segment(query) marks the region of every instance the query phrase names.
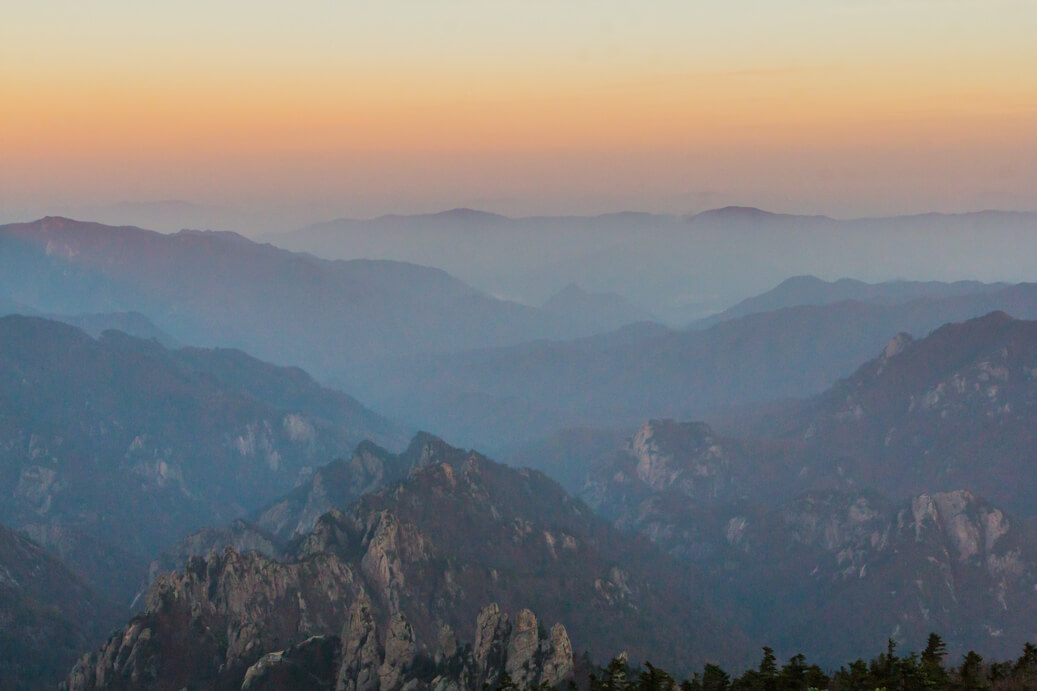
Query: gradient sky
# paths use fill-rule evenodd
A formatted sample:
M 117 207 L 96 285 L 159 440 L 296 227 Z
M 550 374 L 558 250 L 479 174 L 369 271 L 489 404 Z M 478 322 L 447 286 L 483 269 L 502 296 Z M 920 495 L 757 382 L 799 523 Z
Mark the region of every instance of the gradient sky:
M 640 0 L 444 0 L 180 2 L 39 1 L 5 5 L 0 26 L 0 206 L 9 209 L 170 199 L 241 207 L 312 206 L 332 215 L 361 216 L 471 206 L 513 214 L 590 213 L 629 209 L 683 213 L 732 203 L 839 216 L 995 208 L 1037 210 L 1037 3 L 1032 0 Z

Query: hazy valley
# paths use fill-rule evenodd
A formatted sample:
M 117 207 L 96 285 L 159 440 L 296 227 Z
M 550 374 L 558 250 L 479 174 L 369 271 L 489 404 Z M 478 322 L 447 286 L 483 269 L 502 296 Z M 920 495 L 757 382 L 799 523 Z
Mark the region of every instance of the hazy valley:
M 668 307 L 608 290 L 567 283 L 537 306 L 499 299 L 440 270 L 392 259 L 333 261 L 261 245 L 234 234 L 186 231 L 171 235 L 50 218 L 0 228 L 0 352 L 0 524 L 0 617 L 9 655 L 0 673 L 12 689 L 65 683 L 68 688 L 490 688 L 591 682 L 617 654 L 689 678 L 712 665 L 748 675 L 766 644 L 783 660 L 804 652 L 820 673 L 883 649 L 887 639 L 920 652 L 935 631 L 953 660 L 972 650 L 1007 660 L 1037 638 L 1037 516 L 1032 513 L 1037 344 L 1035 284 L 973 281 L 831 281 L 789 274 L 769 289 L 692 323 L 663 325 Z M 437 233 L 469 232 L 477 249 L 507 255 L 515 238 L 479 225 L 519 222 L 455 214 L 435 219 Z M 728 237 L 776 219 L 739 211 Z M 558 240 L 576 245 L 602 221 L 584 218 Z M 388 242 L 418 221 L 396 218 L 377 242 Z M 727 210 L 688 224 L 711 228 L 731 218 Z M 956 217 L 945 232 L 966 235 Z M 795 232 L 817 233 L 814 219 Z

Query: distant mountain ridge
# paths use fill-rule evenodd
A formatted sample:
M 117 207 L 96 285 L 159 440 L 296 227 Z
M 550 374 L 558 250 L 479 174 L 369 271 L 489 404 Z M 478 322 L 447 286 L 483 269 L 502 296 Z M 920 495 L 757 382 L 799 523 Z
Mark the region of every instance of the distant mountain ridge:
M 720 322 L 756 313 L 770 312 L 790 307 L 809 305 L 825 305 L 849 300 L 882 304 L 899 304 L 917 299 L 950 297 L 962 295 L 985 293 L 1008 288 L 1009 284 L 972 281 L 941 282 L 935 281 L 906 281 L 902 280 L 879 283 L 869 283 L 845 278 L 834 281 L 826 281 L 810 275 L 789 278 L 768 292 L 749 298 L 718 314 L 696 322 L 692 326 L 696 328 L 706 328 Z
M 398 413 L 417 427 L 432 429 L 470 443 L 514 445 L 566 428 L 632 426 L 647 418 L 695 419 L 723 407 L 818 394 L 880 351 L 892 336 L 902 331 L 922 336 L 944 324 L 1002 310 L 1019 318 L 1037 318 L 1037 284 L 1019 284 L 1000 289 L 890 304 L 847 301 L 824 305 L 804 305 L 732 319 L 703 330 L 674 331 L 652 327 L 627 327 L 620 332 L 564 342 L 535 342 L 511 347 L 395 361 L 383 370 L 369 370 L 372 404 Z
M 145 315 L 138 312 L 123 312 L 80 314 L 65 314 L 45 313 L 27 305 L 6 300 L 0 297 L 0 316 L 19 315 L 45 318 L 69 324 L 81 329 L 96 339 L 105 331 L 110 330 L 121 331 L 131 336 L 144 339 L 155 339 L 165 347 L 175 349 L 182 345 L 167 333 L 160 329 Z
M 893 281 L 905 276 L 950 281 L 967 278 L 995 281 L 1031 281 L 1032 269 L 1023 258 L 1037 252 L 1037 214 L 1029 212 L 983 212 L 852 219 L 776 213 L 750 207 L 729 207 L 683 216 L 631 212 L 585 216 L 507 218 L 471 210 L 373 219 L 340 219 L 263 237 L 276 245 L 329 258 L 379 257 L 435 265 L 492 294 L 510 295 L 530 304 L 539 304 L 572 282 L 591 292 L 616 292 L 671 325 L 688 324 L 768 289 L 790 276 L 822 273 L 873 282 Z
M 585 291 L 575 284 L 570 284 L 550 298 L 542 305 L 542 309 L 547 312 L 577 323 L 576 329 L 588 333 L 609 332 L 631 324 L 657 321 L 652 314 L 635 306 L 622 296 L 616 293 L 592 293 Z
M 141 312 L 180 342 L 241 348 L 267 361 L 304 367 L 317 375 L 350 381 L 371 360 L 464 348 L 512 344 L 536 338 L 572 337 L 600 330 L 583 315 L 583 320 L 488 296 L 439 269 L 396 261 L 369 260 L 331 261 L 258 244 L 234 233 L 189 231 L 166 235 L 130 227 L 119 228 L 49 217 L 33 223 L 0 226 L 0 294 L 46 313 Z

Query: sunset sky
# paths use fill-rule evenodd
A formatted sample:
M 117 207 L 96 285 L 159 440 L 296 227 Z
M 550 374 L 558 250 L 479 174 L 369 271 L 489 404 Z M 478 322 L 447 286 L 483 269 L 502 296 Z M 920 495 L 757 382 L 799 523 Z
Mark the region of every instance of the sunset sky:
M 755 205 L 775 210 L 848 216 L 992 208 L 1037 210 L 1037 3 L 1032 0 L 641 0 L 380 0 L 376 2 L 116 2 L 40 2 L 7 3 L 0 26 L 0 207 L 8 210 L 175 199 L 245 208 L 312 207 L 322 214 L 360 216 L 471 206 L 511 214 L 594 213 L 628 209 L 683 213 L 729 204 Z

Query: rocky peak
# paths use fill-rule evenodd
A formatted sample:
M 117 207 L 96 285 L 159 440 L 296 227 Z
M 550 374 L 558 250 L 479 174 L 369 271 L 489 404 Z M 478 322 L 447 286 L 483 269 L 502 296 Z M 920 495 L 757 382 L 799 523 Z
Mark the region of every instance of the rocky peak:
M 673 489 L 690 497 L 707 501 L 722 492 L 730 483 L 730 454 L 708 425 L 695 422 L 682 423 L 671 420 L 652 420 L 641 426 L 628 443 L 626 452 L 633 463 L 633 475 L 649 489 L 656 492 Z
M 480 685 L 487 683 L 492 686 L 498 683 L 507 657 L 507 642 L 511 633 L 511 627 L 508 615 L 495 603 L 481 609 L 477 620 L 474 659 L 477 666 L 482 672 L 478 681 Z M 493 673 L 497 677 L 490 677 Z
M 899 354 L 909 345 L 914 341 L 910 334 L 900 332 L 888 342 L 883 352 L 884 359 L 888 360 Z
M 360 597 L 350 608 L 349 617 L 342 633 L 341 665 L 339 670 L 337 691 L 358 691 L 378 688 L 380 681 L 380 668 L 385 655 L 377 636 L 376 626 L 369 600 Z
M 952 553 L 963 563 L 977 557 L 983 560 L 994 558 L 998 542 L 1011 530 L 1011 523 L 1001 510 L 991 506 L 964 489 L 951 492 L 919 495 L 911 501 L 910 516 L 901 514 L 901 523 L 907 518 L 916 540 L 920 541 L 933 532 L 947 541 L 952 547 Z
M 370 441 L 361 442 L 349 459 L 338 459 L 316 471 L 310 481 L 292 491 L 257 514 L 255 520 L 258 525 L 285 540 L 314 530 L 320 517 L 333 509 L 346 510 L 362 496 L 401 481 L 413 470 L 424 465 L 458 458 L 461 453 L 430 434 L 418 433 L 403 453 L 394 454 Z

